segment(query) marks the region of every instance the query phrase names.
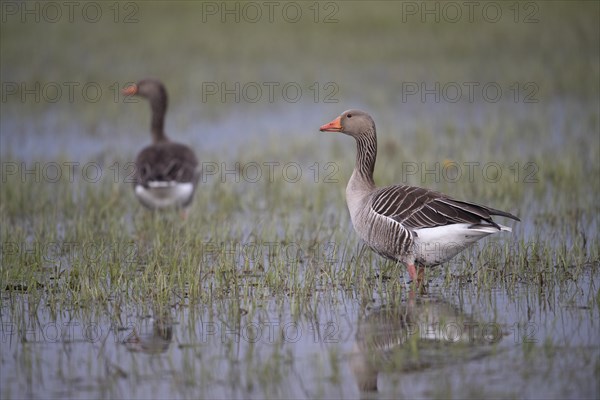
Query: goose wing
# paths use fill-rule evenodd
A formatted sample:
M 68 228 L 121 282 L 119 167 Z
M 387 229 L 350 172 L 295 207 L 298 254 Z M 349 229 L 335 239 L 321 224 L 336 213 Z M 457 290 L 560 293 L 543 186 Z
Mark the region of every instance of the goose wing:
M 518 217 L 506 212 L 473 203 L 453 199 L 438 192 L 422 188 L 403 185 L 395 185 L 379 189 L 373 194 L 371 206 L 373 212 L 392 219 L 409 229 L 429 228 L 459 223 L 467 223 L 475 225 L 482 224 L 489 224 L 500 228 L 492 219 L 493 215 L 503 216 L 519 221 Z
M 178 183 L 195 182 L 198 177 L 197 171 L 198 161 L 193 151 L 187 146 L 181 144 L 170 142 L 165 143 L 155 144 L 147 147 L 142 150 L 137 157 L 136 161 L 135 184 L 140 184 L 144 186 L 148 186 L 149 182 L 174 182 Z

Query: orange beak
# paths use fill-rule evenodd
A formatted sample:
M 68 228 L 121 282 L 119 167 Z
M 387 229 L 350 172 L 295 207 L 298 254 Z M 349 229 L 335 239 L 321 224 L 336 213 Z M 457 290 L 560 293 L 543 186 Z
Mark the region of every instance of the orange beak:
M 323 132 L 341 132 L 342 130 L 341 121 L 341 117 L 342 116 L 338 117 L 332 121 L 320 127 L 320 131 Z
M 137 94 L 138 88 L 136 84 L 133 84 L 127 87 L 122 90 L 122 94 L 128 96 Z

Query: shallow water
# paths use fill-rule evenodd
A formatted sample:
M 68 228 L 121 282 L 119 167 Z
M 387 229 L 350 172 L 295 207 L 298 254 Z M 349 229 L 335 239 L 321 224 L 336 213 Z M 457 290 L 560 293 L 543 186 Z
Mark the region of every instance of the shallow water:
M 186 306 L 186 299 L 163 310 L 118 304 L 114 299 L 99 307 L 54 311 L 41 303 L 34 309 L 24 293 L 3 294 L 2 323 L 2 342 L 3 396 L 92 398 L 107 397 L 263 398 L 334 397 L 354 398 L 371 393 L 376 398 L 453 397 L 477 397 L 484 394 L 501 397 L 592 398 L 598 394 L 597 378 L 600 342 L 598 335 L 599 311 L 593 299 L 600 283 L 597 274 L 588 270 L 580 284 L 570 283 L 550 293 L 530 293 L 524 286 L 511 293 L 493 288 L 483 296 L 471 285 L 441 291 L 433 288 L 428 295 L 410 299 L 397 306 L 386 304 L 382 298 L 364 304 L 347 291 L 318 291 L 309 305 L 298 306 L 285 299 L 265 301 L 259 309 L 247 309 L 239 299 L 216 301 L 210 305 Z

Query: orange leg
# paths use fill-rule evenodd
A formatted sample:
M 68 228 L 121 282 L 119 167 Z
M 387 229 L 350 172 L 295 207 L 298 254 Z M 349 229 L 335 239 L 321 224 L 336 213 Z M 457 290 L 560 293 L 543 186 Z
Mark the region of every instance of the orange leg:
M 411 282 L 409 286 L 408 298 L 408 302 L 409 306 L 414 306 L 416 300 L 416 296 L 414 288 L 414 284 L 417 278 L 417 274 L 415 266 L 413 263 L 407 265 L 407 269 L 411 280 Z
M 186 207 L 179 210 L 179 214 L 181 219 L 184 221 L 186 221 L 188 217 L 189 213 L 189 208 Z
M 420 289 L 421 294 L 425 293 L 424 279 L 425 267 L 421 265 L 419 267 L 418 273 L 414 264 L 409 264 L 407 268 L 410 277 L 412 282 L 416 283 L 416 287 Z
M 411 281 L 415 282 L 417 279 L 417 272 L 414 264 L 409 264 L 407 270 L 408 268 L 408 271 Z

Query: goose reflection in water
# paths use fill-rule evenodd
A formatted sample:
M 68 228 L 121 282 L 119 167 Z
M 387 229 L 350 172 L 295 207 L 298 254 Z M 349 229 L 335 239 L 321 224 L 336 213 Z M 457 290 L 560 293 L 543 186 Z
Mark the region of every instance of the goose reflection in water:
M 149 354 L 157 354 L 164 353 L 169 347 L 173 338 L 173 323 L 171 315 L 167 312 L 156 314 L 143 324 L 141 332 L 134 328 L 132 333 L 123 342 L 128 350 L 134 352 L 141 352 Z M 151 327 L 147 326 L 150 322 Z
M 503 331 L 498 323 L 478 321 L 464 312 L 458 307 L 440 298 L 430 296 L 411 300 L 399 306 L 384 306 L 368 311 L 366 316 L 359 317 L 356 338 L 350 358 L 350 366 L 360 391 L 378 391 L 377 380 L 379 372 L 394 373 L 438 368 L 487 356 L 494 350 L 494 345 L 502 339 Z

